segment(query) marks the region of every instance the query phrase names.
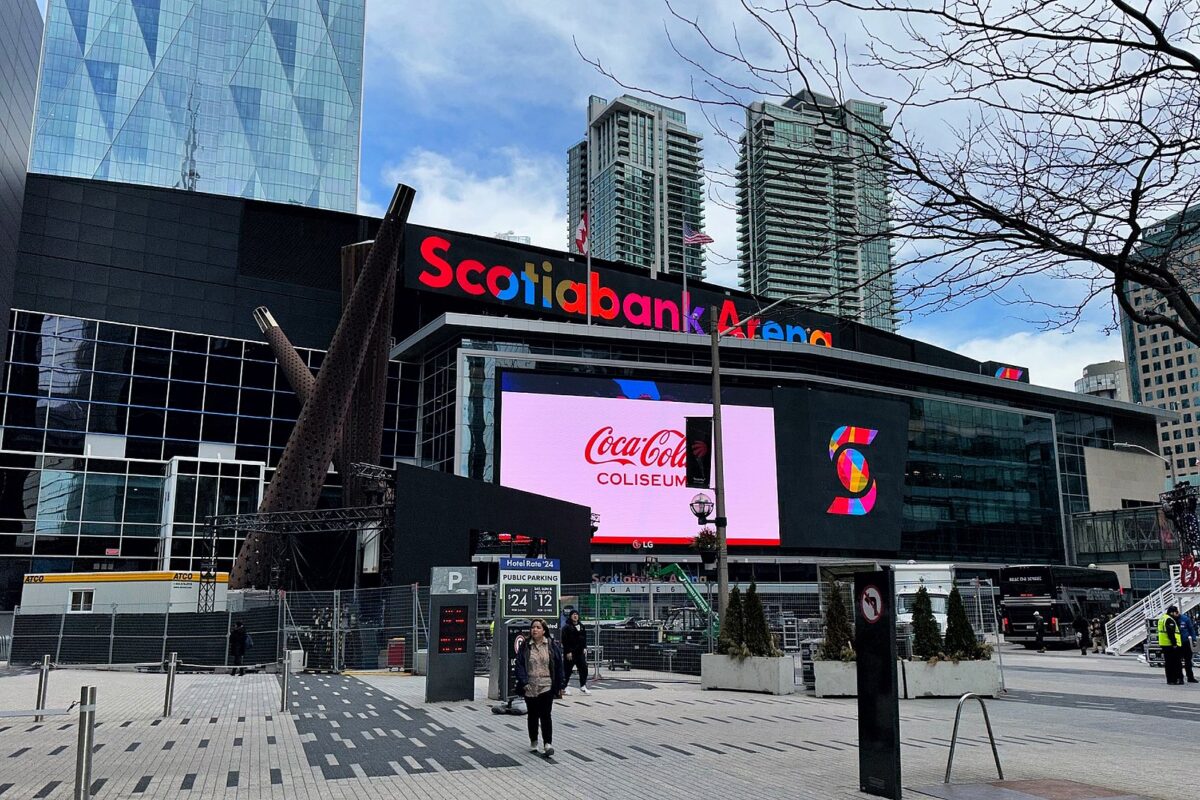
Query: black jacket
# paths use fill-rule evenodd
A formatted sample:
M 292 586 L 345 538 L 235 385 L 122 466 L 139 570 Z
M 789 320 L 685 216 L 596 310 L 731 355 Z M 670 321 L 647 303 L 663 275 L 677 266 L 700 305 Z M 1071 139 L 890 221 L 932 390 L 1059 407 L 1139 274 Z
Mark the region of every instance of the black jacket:
M 585 651 L 587 644 L 587 631 L 582 623 L 577 627 L 569 623 L 563 627 L 561 636 L 563 649 L 565 653 L 579 653 Z
M 229 633 L 229 646 L 230 654 L 238 656 L 244 655 L 247 645 L 247 631 L 243 628 L 240 629 L 236 628 Z
M 1089 635 L 1089 624 L 1085 617 L 1080 616 L 1075 618 L 1073 622 L 1073 628 L 1075 632 L 1083 636 Z
M 552 684 L 551 693 L 556 695 L 565 688 L 567 683 L 564 664 L 563 650 L 558 641 L 550 638 L 550 667 Z M 528 646 L 529 638 L 527 635 L 522 641 L 517 653 L 515 669 L 516 677 L 516 691 L 523 696 L 528 680 Z

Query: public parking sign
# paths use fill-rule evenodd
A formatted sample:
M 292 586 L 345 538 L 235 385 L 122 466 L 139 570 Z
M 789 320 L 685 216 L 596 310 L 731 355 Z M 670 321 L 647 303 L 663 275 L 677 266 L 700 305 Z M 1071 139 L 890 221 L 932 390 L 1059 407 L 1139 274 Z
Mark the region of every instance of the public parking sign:
M 556 623 L 559 610 L 560 582 L 560 563 L 558 559 L 538 558 L 501 558 L 499 583 L 501 596 L 500 614 L 504 618 L 552 618 Z

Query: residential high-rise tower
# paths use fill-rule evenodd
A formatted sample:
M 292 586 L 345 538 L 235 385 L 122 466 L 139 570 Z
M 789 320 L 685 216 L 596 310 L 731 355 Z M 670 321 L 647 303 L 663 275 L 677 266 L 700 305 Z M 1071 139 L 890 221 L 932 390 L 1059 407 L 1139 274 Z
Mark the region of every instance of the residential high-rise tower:
M 1138 324 L 1123 313 L 1121 322 L 1122 340 L 1133 402 L 1178 412 L 1176 420 L 1159 422 L 1159 446 L 1162 457 L 1167 460 L 1163 471 L 1164 483 L 1170 476 L 1177 476 L 1181 481 L 1200 483 L 1200 349 L 1167 327 Z M 1195 296 L 1200 296 L 1200 288 L 1193 277 L 1200 258 L 1200 209 L 1190 209 L 1146 228 L 1141 253 L 1150 253 L 1160 259 L 1185 280 L 1185 285 Z M 1132 287 L 1128 292 L 1130 302 L 1138 309 L 1154 305 L 1161 295 L 1143 287 Z M 1156 310 L 1174 317 L 1174 313 L 1160 306 Z
M 747 108 L 738 169 L 739 280 L 743 289 L 775 299 L 793 297 L 809 308 L 853 319 L 892 332 L 896 326 L 890 252 L 887 172 L 875 149 L 888 135 L 881 104 L 852 100 L 840 105 L 834 99 L 805 91 L 782 103 L 756 102 Z
M 49 0 L 30 171 L 215 193 L 345 211 L 356 210 L 358 177 L 365 0 L 295 0 L 267 3 L 256 0 Z
M 652 275 L 686 272 L 689 278 L 704 278 L 704 253 L 700 246 L 684 245 L 682 231 L 685 222 L 697 231 L 704 226 L 701 136 L 687 128 L 684 112 L 625 94 L 611 101 L 593 95 L 589 100 L 587 137 L 568 150 L 568 241 L 571 252 L 579 252 L 575 241 L 578 222 L 590 205 L 590 240 L 592 256 L 647 268 Z

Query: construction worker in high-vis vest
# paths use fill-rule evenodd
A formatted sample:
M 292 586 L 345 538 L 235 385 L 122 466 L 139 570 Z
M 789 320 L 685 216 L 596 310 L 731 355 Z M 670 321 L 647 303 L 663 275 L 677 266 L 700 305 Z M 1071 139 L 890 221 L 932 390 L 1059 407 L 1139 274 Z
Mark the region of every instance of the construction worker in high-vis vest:
M 1178 621 L 1179 611 L 1177 606 L 1171 605 L 1159 618 L 1157 624 L 1158 643 L 1163 653 L 1167 683 L 1173 685 L 1183 685 L 1182 652 L 1182 640 Z

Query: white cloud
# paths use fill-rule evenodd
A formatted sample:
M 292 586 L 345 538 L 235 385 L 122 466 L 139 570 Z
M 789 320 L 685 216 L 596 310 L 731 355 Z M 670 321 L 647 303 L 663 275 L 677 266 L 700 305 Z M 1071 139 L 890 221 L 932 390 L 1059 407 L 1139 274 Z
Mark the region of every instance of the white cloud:
M 912 336 L 981 361 L 994 361 L 1027 367 L 1030 372 L 1030 381 L 1035 384 L 1071 391 L 1086 365 L 1111 360 L 1123 360 L 1122 346 L 1119 335 L 1107 335 L 1098 331 L 1077 330 L 1073 333 L 1053 332 L 1018 332 L 994 338 L 978 337 L 956 341 L 930 326 L 930 320 L 924 320 L 919 332 L 910 327 L 901 332 L 905 335 Z
M 385 184 L 407 183 L 415 188 L 417 193 L 410 219 L 416 223 L 484 235 L 507 231 L 531 237 L 533 245 L 566 250 L 567 228 L 565 208 L 565 182 L 562 159 L 538 158 L 510 148 L 498 151 L 492 161 L 498 171 L 488 176 L 469 171 L 448 155 L 425 149 L 414 150 L 402 163 L 386 168 L 383 178 Z

